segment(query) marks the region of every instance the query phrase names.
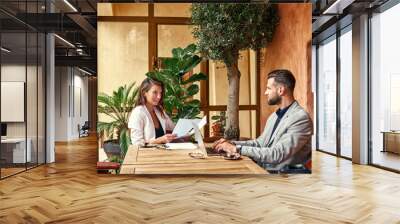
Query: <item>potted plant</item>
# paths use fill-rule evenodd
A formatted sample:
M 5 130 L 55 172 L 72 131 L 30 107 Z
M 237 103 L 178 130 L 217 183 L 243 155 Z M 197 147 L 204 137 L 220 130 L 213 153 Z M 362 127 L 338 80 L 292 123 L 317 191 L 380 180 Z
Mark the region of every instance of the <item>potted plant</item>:
M 226 122 L 226 113 L 225 111 L 221 111 L 219 115 L 215 115 L 210 118 L 215 121 L 213 122 L 212 127 L 212 136 L 215 137 L 219 137 L 223 136 L 225 128 Z
M 207 76 L 202 73 L 193 73 L 192 70 L 203 60 L 196 53 L 197 49 L 196 45 L 191 44 L 184 48 L 174 48 L 172 51 L 173 58 L 161 58 L 161 65 L 153 71 L 147 73 L 146 76 L 157 79 L 163 83 L 165 87 L 164 106 L 167 113 L 175 123 L 180 118 L 186 118 L 190 119 L 195 118 L 200 114 L 200 101 L 192 97 L 199 92 L 199 85 L 194 82 L 208 79 Z
M 271 41 L 276 27 L 279 21 L 277 6 L 266 3 L 257 3 L 259 4 L 247 3 L 240 4 L 232 3 L 194 3 L 191 8 L 192 14 L 191 20 L 194 27 L 193 34 L 197 41 L 197 45 L 201 53 L 206 57 L 213 60 L 221 61 L 227 66 L 227 75 L 229 83 L 227 111 L 227 119 L 224 137 L 228 139 L 237 139 L 239 136 L 239 96 L 240 72 L 238 66 L 239 52 L 243 50 L 250 49 L 256 50 L 266 47 L 267 43 Z
M 105 114 L 109 118 L 109 122 L 99 121 L 97 124 L 97 131 L 101 136 L 106 136 L 108 140 L 104 142 L 103 148 L 108 155 L 112 155 L 109 160 L 121 162 L 122 161 L 126 153 L 131 142 L 128 124 L 130 114 L 136 102 L 139 90 L 135 86 L 135 82 L 129 85 L 125 85 L 120 87 L 110 95 L 101 92 L 98 96 L 98 114 Z

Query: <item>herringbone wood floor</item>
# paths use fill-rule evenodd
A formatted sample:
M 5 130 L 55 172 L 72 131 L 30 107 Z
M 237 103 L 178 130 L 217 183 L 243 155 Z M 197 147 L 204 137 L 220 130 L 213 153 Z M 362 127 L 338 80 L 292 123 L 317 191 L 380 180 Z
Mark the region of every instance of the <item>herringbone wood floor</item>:
M 375 223 L 400 223 L 400 175 L 367 166 L 352 165 L 350 161 L 340 159 L 317 152 L 313 154 L 314 166 L 313 175 L 265 176 L 200 176 L 194 177 L 160 176 L 141 177 L 96 175 L 95 164 L 97 159 L 96 142 L 94 138 L 85 139 L 67 144 L 57 144 L 57 163 L 43 166 L 4 180 L 0 181 L 0 223 L 173 223 Z

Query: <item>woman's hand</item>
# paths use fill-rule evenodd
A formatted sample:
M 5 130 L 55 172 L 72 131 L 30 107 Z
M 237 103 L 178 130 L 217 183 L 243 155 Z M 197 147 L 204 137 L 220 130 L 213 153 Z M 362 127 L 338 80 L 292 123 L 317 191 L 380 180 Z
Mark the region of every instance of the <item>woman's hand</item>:
M 168 143 L 174 140 L 175 138 L 176 140 L 177 135 L 175 134 L 165 134 L 165 135 L 156 139 L 156 143 L 161 144 Z
M 191 136 L 187 136 L 183 137 L 179 137 L 175 138 L 172 142 L 174 143 L 178 143 L 191 142 Z

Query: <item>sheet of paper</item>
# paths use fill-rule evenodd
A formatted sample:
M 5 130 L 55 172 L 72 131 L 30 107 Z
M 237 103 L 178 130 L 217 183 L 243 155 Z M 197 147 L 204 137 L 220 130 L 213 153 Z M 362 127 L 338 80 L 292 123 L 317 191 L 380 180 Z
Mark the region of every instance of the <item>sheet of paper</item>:
M 177 149 L 188 150 L 197 149 L 198 147 L 198 146 L 192 143 L 168 143 L 166 145 L 168 150 L 169 149 Z
M 197 121 L 192 121 L 196 123 L 199 130 L 204 127 L 204 126 L 207 122 L 206 116 L 204 116 L 201 120 L 199 119 L 194 119 Z M 192 128 L 191 131 L 190 130 L 189 135 L 191 135 L 195 133 L 195 132 Z
M 206 116 L 205 116 L 201 119 L 179 119 L 172 133 L 177 135 L 177 138 L 184 137 L 190 135 L 194 133 L 193 126 L 193 125 L 197 125 L 200 130 L 207 122 Z
M 172 133 L 177 135 L 178 138 L 181 137 L 188 135 L 189 132 L 192 128 L 192 119 L 179 119 Z

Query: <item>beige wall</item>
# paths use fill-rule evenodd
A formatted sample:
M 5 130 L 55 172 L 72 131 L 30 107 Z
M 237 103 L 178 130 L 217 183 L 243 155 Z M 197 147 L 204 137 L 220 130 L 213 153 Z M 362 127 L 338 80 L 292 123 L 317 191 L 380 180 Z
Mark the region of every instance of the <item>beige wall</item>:
M 154 15 L 160 17 L 190 17 L 191 15 L 190 9 L 191 5 L 191 3 L 181 3 L 177 4 L 165 3 L 155 3 L 154 6 Z
M 98 93 L 105 93 L 110 94 L 120 86 L 134 82 L 139 86 L 148 71 L 148 27 L 147 23 L 121 22 L 98 22 Z M 99 121 L 104 118 L 99 114 Z
M 148 25 L 145 23 L 123 22 L 98 22 L 98 91 L 110 94 L 117 88 L 122 85 L 134 82 L 140 83 L 145 77 L 145 73 L 148 72 Z
M 195 40 L 191 33 L 192 29 L 192 26 L 186 25 L 157 25 L 158 32 L 157 30 L 158 35 L 157 42 L 157 51 L 158 49 L 157 56 L 160 57 L 172 57 L 172 49 L 178 47 L 185 48 L 186 46 L 195 42 Z
M 133 3 L 135 4 L 129 3 L 98 3 L 97 6 L 97 12 L 98 16 L 148 16 L 148 4 L 146 3 Z

